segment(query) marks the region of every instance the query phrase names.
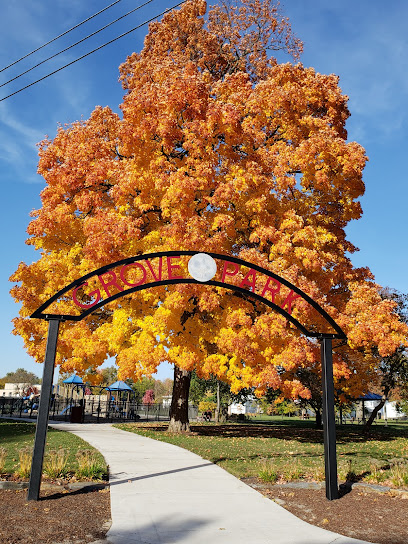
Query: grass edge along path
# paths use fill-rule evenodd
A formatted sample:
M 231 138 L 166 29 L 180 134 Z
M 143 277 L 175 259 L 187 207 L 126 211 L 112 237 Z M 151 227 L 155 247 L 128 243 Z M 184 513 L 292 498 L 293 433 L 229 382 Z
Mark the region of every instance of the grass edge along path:
M 280 422 L 280 425 L 255 423 L 241 424 L 192 424 L 190 433 L 181 434 L 167 433 L 167 425 L 158 423 L 151 424 L 133 423 L 114 424 L 117 428 L 169 443 L 186 449 L 214 463 L 239 478 L 258 478 L 265 482 L 280 483 L 291 481 L 324 481 L 323 433 L 309 425 Z M 389 486 L 395 488 L 408 489 L 408 427 L 397 425 L 372 429 L 369 435 L 364 434 L 361 426 L 342 426 L 337 429 L 337 452 L 339 483 L 347 481 L 371 483 Z
M 108 469 L 105 460 L 98 450 L 74 434 L 61 430 L 48 427 L 43 470 L 43 478 L 52 480 L 57 479 L 62 479 L 74 481 L 98 481 L 107 479 Z M 30 471 L 36 424 L 21 421 L 0 419 L 0 480 L 28 480 Z

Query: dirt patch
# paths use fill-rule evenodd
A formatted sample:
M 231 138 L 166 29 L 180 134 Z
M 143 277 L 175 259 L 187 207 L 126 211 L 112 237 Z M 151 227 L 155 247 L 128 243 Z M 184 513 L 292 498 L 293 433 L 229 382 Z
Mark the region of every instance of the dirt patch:
M 11 544 L 43 544 L 72 543 L 81 544 L 90 543 L 105 537 L 110 525 L 110 503 L 109 488 L 97 489 L 91 487 L 77 490 L 45 490 L 41 492 L 39 501 L 27 501 L 27 489 L 12 490 L 0 489 L 0 496 L 2 520 L 0 527 L 0 543 Z
M 384 493 L 358 488 L 352 489 L 338 500 L 327 501 L 324 489 L 301 489 L 264 484 L 255 479 L 243 479 L 244 482 L 254 487 L 260 492 L 306 522 L 340 534 L 346 536 L 379 544 L 408 544 L 408 493 L 396 494 L 392 491 Z

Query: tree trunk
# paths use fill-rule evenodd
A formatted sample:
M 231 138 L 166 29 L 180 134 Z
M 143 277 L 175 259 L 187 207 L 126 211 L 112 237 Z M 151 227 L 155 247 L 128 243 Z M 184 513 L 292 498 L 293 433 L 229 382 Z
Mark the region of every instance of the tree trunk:
M 318 429 L 322 428 L 322 417 L 321 410 L 315 410 L 316 418 L 316 428 L 318 428 Z
M 386 401 L 386 397 L 384 396 L 379 403 L 373 410 L 369 418 L 366 422 L 364 426 L 364 431 L 368 430 L 375 419 L 378 413 L 383 407 L 384 406 Z
M 215 416 L 215 420 L 216 422 L 220 422 L 221 416 L 220 396 L 220 384 L 218 380 L 217 382 L 217 406 Z
M 220 415 L 219 422 L 222 423 L 226 423 L 228 415 L 228 411 L 227 407 L 223 406 L 222 407 L 220 410 Z
M 170 409 L 170 422 L 168 427 L 168 431 L 178 433 L 190 431 L 188 415 L 188 402 L 191 377 L 191 371 L 185 371 L 176 366 L 174 368 L 174 380 L 172 398 Z

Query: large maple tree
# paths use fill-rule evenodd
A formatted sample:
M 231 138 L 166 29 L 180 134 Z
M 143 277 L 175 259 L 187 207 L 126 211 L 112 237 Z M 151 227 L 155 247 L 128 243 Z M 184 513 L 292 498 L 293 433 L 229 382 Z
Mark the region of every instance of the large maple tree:
M 61 287 L 100 266 L 135 255 L 168 250 L 193 250 L 233 255 L 263 267 L 291 281 L 319 303 L 347 333 L 348 343 L 334 350 L 334 377 L 348 395 L 363 391 L 373 363 L 373 350 L 386 357 L 406 342 L 406 326 L 399 321 L 392 301 L 384 300 L 368 268 L 354 268 L 349 257 L 356 249 L 346 238 L 345 226 L 362 215 L 359 199 L 364 191 L 362 174 L 366 159 L 363 147 L 347 140 L 345 124 L 350 112 L 335 75 L 323 75 L 297 62 L 302 46 L 272 0 L 244 0 L 237 7 L 225 4 L 207 9 L 204 0 L 189 1 L 151 25 L 142 52 L 132 54 L 119 69 L 125 94 L 120 116 L 108 108 L 96 107 L 89 119 L 59 128 L 56 137 L 40 144 L 39 173 L 45 178 L 41 209 L 33 213 L 28 242 L 40 252 L 39 260 L 29 265 L 21 263 L 11 279 L 17 283 L 11 294 L 23 305 L 13 331 L 23 337 L 28 352 L 39 361 L 43 361 L 47 323 L 27 317 Z M 80 322 L 62 324 L 57 359 L 63 370 L 88 374 L 110 356 L 116 356 L 120 378 L 137 378 L 154 373 L 163 360 L 174 364 L 178 399 L 188 388 L 189 374 L 194 368 L 200 378 L 212 375 L 230 383 L 232 391 L 253 387 L 260 396 L 268 387 L 280 389 L 286 397 L 307 397 L 311 394 L 299 378 L 299 369 L 319 373 L 320 363 L 319 343 L 304 337 L 280 315 L 225 289 L 200 285 L 176 285 L 141 291 L 111 303 Z M 295 62 L 280 63 L 273 57 L 275 49 L 290 54 Z M 177 429 L 188 428 L 188 421 L 179 413 L 172 422 Z

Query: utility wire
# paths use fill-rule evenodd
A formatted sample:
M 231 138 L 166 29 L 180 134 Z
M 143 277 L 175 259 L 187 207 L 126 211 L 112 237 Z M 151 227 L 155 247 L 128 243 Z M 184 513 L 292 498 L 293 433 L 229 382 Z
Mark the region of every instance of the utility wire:
M 54 38 L 22 57 L 5 67 L 0 69 L 0 73 L 11 67 L 45 47 L 65 35 L 72 31 L 108 9 L 121 1 L 122 0 L 117 0 L 111 4 L 78 24 Z
M 155 20 L 162 15 L 183 4 L 185 0 L 183 0 L 153 17 L 147 20 L 135 27 L 100 46 L 59 68 L 37 80 L 6 96 L 0 99 L 0 102 L 5 100 L 40 82 L 64 69 L 68 67 L 108 45 L 138 29 L 150 22 Z
M 40 62 L 23 72 L 11 79 L 0 85 L 0 88 L 12 82 L 52 59 L 67 51 L 91 37 L 97 34 L 122 19 L 145 6 L 154 0 L 147 0 L 145 3 L 135 8 L 99 29 L 82 39 L 60 51 Z

